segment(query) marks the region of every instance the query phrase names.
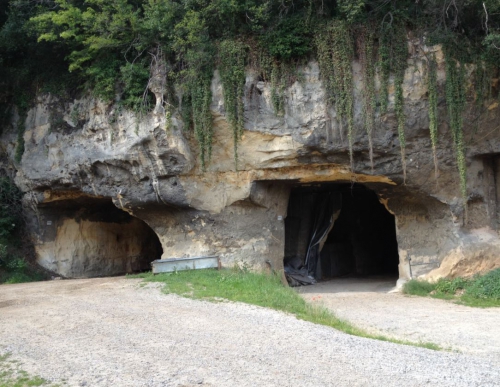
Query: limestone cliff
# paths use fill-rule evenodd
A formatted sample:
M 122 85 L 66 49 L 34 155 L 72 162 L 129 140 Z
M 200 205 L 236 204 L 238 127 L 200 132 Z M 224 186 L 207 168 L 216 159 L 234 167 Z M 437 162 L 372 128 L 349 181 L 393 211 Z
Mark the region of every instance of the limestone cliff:
M 500 116 L 497 102 L 489 101 L 481 116 L 471 102 L 465 113 L 468 175 L 468 217 L 463 213 L 452 139 L 446 120 L 444 98 L 439 103 L 440 122 L 437 154 L 440 174 L 435 179 L 428 124 L 425 51 L 437 51 L 439 84 L 444 82 L 444 62 L 438 49 L 421 47 L 415 42 L 404 80 L 407 148 L 407 181 L 403 184 L 401 158 L 391 94 L 388 114 L 377 116 L 373 135 L 374 165 L 372 171 L 369 160 L 367 136 L 362 124 L 361 86 L 363 81 L 359 64 L 354 62 L 355 96 L 354 171 L 350 170 L 347 140 L 336 120 L 335 109 L 327 107 L 317 63 L 311 62 L 301 68 L 300 79 L 287 89 L 284 116 L 276 116 L 272 106 L 270 85 L 248 70 L 245 89 L 245 131 L 239 147 L 238 171 L 234 167 L 232 138 L 225 116 L 219 73 L 214 72 L 212 110 L 215 134 L 212 158 L 205 172 L 200 169 L 197 145 L 176 111 L 169 119 L 157 109 L 143 118 L 89 97 L 66 101 L 52 95 L 41 95 L 26 118 L 25 149 L 21 163 L 10 162 L 16 173 L 16 182 L 26 194 L 25 202 L 32 215 L 31 229 L 41 265 L 65 276 L 78 277 L 119 273 L 132 270 L 137 261 L 158 258 L 157 249 L 135 251 L 149 236 L 143 226 L 130 219 L 99 219 L 81 215 L 105 201 L 148 224 L 162 242 L 163 258 L 219 254 L 224 266 L 243 264 L 258 268 L 282 269 L 285 250 L 285 224 L 290 193 L 295 187 L 329 182 L 361 184 L 375 191 L 380 201 L 395 216 L 399 257 L 399 278 L 406 279 L 411 274 L 429 276 L 470 274 L 500 266 L 500 241 L 497 234 L 498 218 L 500 139 Z M 103 246 L 109 238 L 95 237 L 95 244 L 87 241 L 99 230 L 110 230 L 117 227 L 122 230 L 122 237 L 130 241 L 130 248 Z M 12 130 L 3 132 L 2 145 L 12 160 L 17 136 Z M 122 263 L 108 264 L 106 260 L 115 260 L 117 255 L 124 257 Z M 112 249 L 119 254 L 101 253 Z

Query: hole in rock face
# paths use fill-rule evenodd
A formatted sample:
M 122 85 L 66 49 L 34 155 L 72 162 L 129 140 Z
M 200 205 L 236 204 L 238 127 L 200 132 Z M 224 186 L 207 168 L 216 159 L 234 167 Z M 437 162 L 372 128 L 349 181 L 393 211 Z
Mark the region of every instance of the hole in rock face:
M 145 222 L 114 206 L 111 199 L 86 197 L 81 197 L 76 199 L 55 201 L 40 205 L 40 212 L 42 220 L 42 236 L 44 248 L 38 250 L 43 261 L 45 255 L 53 265 L 52 270 L 66 277 L 91 277 L 124 274 L 150 270 L 152 261 L 161 257 L 162 253 L 161 244 L 156 234 Z
M 399 259 L 396 236 L 395 219 L 379 201 L 375 192 L 359 184 L 339 184 L 325 183 L 315 185 L 295 187 L 291 192 L 285 224 L 285 269 L 291 267 L 318 280 L 322 280 L 350 276 L 362 277 L 383 275 L 397 279 Z

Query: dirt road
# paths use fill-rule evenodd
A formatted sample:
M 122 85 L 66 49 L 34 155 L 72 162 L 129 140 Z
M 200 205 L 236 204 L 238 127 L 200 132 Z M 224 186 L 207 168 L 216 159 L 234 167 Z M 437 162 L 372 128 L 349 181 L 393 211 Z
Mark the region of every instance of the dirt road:
M 500 308 L 475 308 L 459 305 L 443 300 L 405 295 L 400 293 L 391 293 L 396 280 L 347 278 L 322 282 L 313 286 L 301 287 L 299 291 L 307 301 L 323 305 L 333 311 L 336 315 L 350 321 L 356 325 L 376 334 L 382 334 L 396 338 L 417 341 L 426 341 L 438 344 L 444 348 L 449 348 L 495 361 L 500 365 Z
M 500 380 L 500 364 L 473 356 L 428 350 L 349 336 L 329 328 L 308 323 L 279 312 L 242 304 L 201 302 L 163 294 L 156 288 L 138 287 L 139 281 L 121 278 L 102 278 L 0 286 L 0 353 L 10 352 L 29 373 L 72 386 L 337 386 L 496 386 Z

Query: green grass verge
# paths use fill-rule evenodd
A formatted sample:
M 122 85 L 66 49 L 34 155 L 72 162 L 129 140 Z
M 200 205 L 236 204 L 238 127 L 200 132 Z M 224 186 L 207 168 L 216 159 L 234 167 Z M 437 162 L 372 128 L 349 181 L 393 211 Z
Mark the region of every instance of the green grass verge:
M 10 360 L 10 354 L 7 354 L 0 356 L 0 387 L 24 387 L 47 386 L 51 386 L 56 387 L 55 385 L 39 377 L 35 376 L 31 376 L 26 372 L 20 369 L 16 361 Z
M 427 296 L 432 292 L 435 290 L 435 284 L 430 283 L 426 281 L 412 280 L 410 280 L 404 284 L 404 293 L 407 294 L 422 296 Z
M 39 272 L 26 270 L 21 272 L 17 271 L 12 272 L 8 271 L 0 271 L 0 284 L 13 284 L 31 282 L 42 281 L 47 279 L 45 275 Z
M 475 307 L 500 307 L 500 269 L 496 269 L 485 274 L 468 279 L 459 277 L 452 279 L 440 279 L 437 283 L 432 283 L 422 280 L 410 280 L 404 285 L 403 292 L 410 295 L 424 296 L 428 296 L 441 299 L 452 300 L 460 304 Z
M 354 326 L 347 321 L 340 319 L 327 309 L 309 304 L 292 288 L 284 287 L 278 276 L 254 273 L 238 270 L 194 270 L 174 273 L 154 275 L 147 273 L 132 276 L 128 278 L 141 278 L 148 282 L 160 282 L 165 284 L 163 292 L 169 294 L 176 294 L 188 298 L 212 301 L 230 300 L 269 308 L 289 313 L 303 320 L 331 327 L 351 335 L 436 350 L 442 350 L 437 344 L 426 342 L 414 342 L 395 339 L 380 335 L 374 335 Z
M 48 279 L 47 273 L 40 267 L 33 262 L 29 262 L 24 256 L 24 246 L 22 241 L 18 235 L 0 236 L 0 284 L 11 284 L 29 282 L 40 281 Z M 1 218 L 0 220 L 0 229 L 1 227 Z

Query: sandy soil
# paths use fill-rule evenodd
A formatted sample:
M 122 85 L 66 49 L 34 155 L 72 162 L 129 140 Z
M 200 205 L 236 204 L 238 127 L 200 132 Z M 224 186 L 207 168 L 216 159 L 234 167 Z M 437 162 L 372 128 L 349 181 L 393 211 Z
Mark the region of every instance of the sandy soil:
M 300 292 L 306 300 L 323 305 L 334 312 L 338 316 L 347 320 L 374 333 L 381 333 L 392 337 L 416 341 L 430 341 L 446 348 L 494 360 L 500 365 L 500 308 L 489 308 L 485 309 L 468 307 L 443 300 L 405 295 L 393 292 L 395 280 L 373 278 L 369 279 L 346 278 L 322 282 L 312 286 L 298 288 Z
M 435 351 L 349 336 L 329 328 L 308 323 L 282 313 L 248 305 L 227 302 L 211 303 L 162 294 L 156 286 L 139 287 L 139 281 L 122 278 L 102 278 L 0 286 L 0 354 L 8 352 L 30 373 L 70 386 L 282 386 L 490 386 L 500 385 L 500 363 L 468 355 Z

